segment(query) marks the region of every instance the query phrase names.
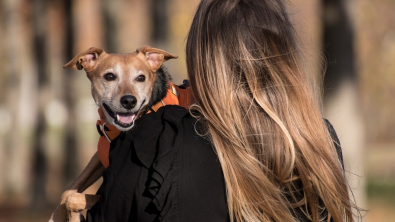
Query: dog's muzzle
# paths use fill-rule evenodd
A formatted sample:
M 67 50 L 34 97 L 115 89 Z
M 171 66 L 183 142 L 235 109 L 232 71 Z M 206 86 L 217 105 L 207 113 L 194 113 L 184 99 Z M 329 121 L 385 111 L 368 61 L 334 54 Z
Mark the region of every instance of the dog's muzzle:
M 141 106 L 137 112 L 114 112 L 107 104 L 103 103 L 103 107 L 106 112 L 107 112 L 109 116 L 113 118 L 114 124 L 116 124 L 123 128 L 128 128 L 132 126 L 133 126 L 134 122 L 136 119 L 137 115 L 141 108 Z

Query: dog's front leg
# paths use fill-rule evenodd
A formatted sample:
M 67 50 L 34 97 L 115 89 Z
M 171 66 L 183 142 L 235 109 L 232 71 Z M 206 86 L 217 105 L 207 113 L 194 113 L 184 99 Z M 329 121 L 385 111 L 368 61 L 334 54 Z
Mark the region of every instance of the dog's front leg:
M 50 220 L 49 218 L 49 222 L 67 222 L 68 218 L 68 213 L 66 207 L 66 201 L 69 196 L 78 191 L 76 190 L 67 190 L 62 194 L 60 203 L 52 214 Z
M 72 184 L 62 195 L 60 203 L 52 214 L 48 222 L 66 222 L 68 217 L 68 213 L 65 205 L 67 198 L 75 193 L 80 193 L 84 191 L 101 177 L 104 170 L 104 168 L 101 163 L 97 153 L 95 153 L 86 167 L 82 172 Z
M 98 153 L 96 152 L 91 159 L 88 164 L 82 172 L 72 184 L 69 188 L 68 190 L 76 190 L 80 193 L 84 191 L 101 177 L 104 170 L 105 169 L 102 164 L 98 156 Z
M 80 222 L 82 217 L 81 214 L 82 210 L 86 209 L 90 209 L 100 198 L 101 197 L 97 195 L 93 195 L 78 193 L 74 193 L 67 198 L 65 204 L 68 214 L 69 221 L 72 222 Z

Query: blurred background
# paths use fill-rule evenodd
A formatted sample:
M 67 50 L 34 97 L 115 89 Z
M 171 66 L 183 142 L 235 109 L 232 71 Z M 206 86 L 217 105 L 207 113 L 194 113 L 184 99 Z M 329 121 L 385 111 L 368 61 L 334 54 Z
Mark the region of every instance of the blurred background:
M 186 36 L 197 5 L 198 0 L 15 0 L 0 0 L 0 221 L 47 221 L 59 200 L 61 194 L 73 181 L 95 152 L 98 135 L 96 129 L 97 109 L 90 94 L 90 84 L 83 71 L 63 70 L 62 66 L 79 53 L 93 46 L 101 48 L 108 52 L 128 53 L 143 45 L 150 45 L 180 56 L 177 60 L 167 61 L 167 66 L 176 84 L 186 78 L 185 49 Z M 395 20 L 395 0 L 289 0 L 289 10 L 300 37 L 304 60 L 309 75 L 314 82 L 324 81 L 323 114 L 333 124 L 341 141 L 345 160 L 346 174 L 358 205 L 367 211 L 363 221 L 395 221 Z M 94 193 L 98 183 L 86 192 Z

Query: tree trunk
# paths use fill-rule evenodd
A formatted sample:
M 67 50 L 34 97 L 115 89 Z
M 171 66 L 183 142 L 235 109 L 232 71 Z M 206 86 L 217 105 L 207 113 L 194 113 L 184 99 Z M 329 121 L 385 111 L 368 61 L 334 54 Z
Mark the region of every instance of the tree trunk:
M 64 169 L 65 185 L 64 189 L 66 189 L 78 175 L 77 147 L 76 137 L 75 133 L 76 129 L 75 124 L 75 112 L 76 103 L 75 99 L 72 94 L 73 90 L 73 85 L 72 70 L 66 70 L 65 73 L 69 78 L 65 78 L 64 85 L 65 97 L 64 101 L 69 111 L 68 118 L 68 122 L 66 128 L 64 146 L 65 165 Z M 66 37 L 65 50 L 66 58 L 70 58 L 70 59 L 74 57 L 74 40 L 73 17 L 72 8 L 73 0 L 64 0 L 64 4 L 66 19 Z
M 356 203 L 359 207 L 366 208 L 364 168 L 363 167 L 365 145 L 364 128 L 362 117 L 360 99 L 358 88 L 358 77 L 355 68 L 355 54 L 353 45 L 354 41 L 354 31 L 349 12 L 346 7 L 347 1 L 337 0 L 323 0 L 324 14 L 324 30 L 323 41 L 327 55 L 328 62 L 328 66 L 324 81 L 325 93 L 324 92 L 326 117 L 331 121 L 337 131 L 342 147 L 345 165 L 346 176 L 356 199 Z
M 45 191 L 46 183 L 46 172 L 47 164 L 45 150 L 45 141 L 47 126 L 44 117 L 44 109 L 47 102 L 48 96 L 45 96 L 48 88 L 48 77 L 46 69 L 46 64 L 47 62 L 45 45 L 46 41 L 45 37 L 47 21 L 47 0 L 36 0 L 32 2 L 32 8 L 33 14 L 32 18 L 33 24 L 33 46 L 34 58 L 36 66 L 35 66 L 38 79 L 37 86 L 39 95 L 38 104 L 39 104 L 38 109 L 37 121 L 33 135 L 34 140 L 32 145 L 33 153 L 33 176 L 32 180 L 33 186 L 33 199 L 32 206 L 35 208 L 41 208 L 47 205 L 46 190 Z
M 29 10 L 32 8 L 31 2 L 19 0 L 7 1 L 4 4 L 7 12 L 5 33 L 6 37 L 8 58 L 7 59 L 7 92 L 6 105 L 10 110 L 12 122 L 10 131 L 5 145 L 7 158 L 5 163 L 8 175 L 6 179 L 6 187 L 9 197 L 8 204 L 27 204 L 31 197 L 31 172 L 32 154 L 31 150 L 32 133 L 35 127 L 37 114 L 38 114 L 37 71 L 34 61 L 32 36 L 33 32 L 31 19 L 32 15 Z

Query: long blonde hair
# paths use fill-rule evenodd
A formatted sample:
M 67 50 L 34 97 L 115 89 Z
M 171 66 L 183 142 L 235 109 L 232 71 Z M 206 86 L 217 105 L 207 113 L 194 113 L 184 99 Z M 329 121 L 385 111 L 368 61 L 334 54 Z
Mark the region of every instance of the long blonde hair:
M 200 4 L 193 20 L 187 40 L 186 52 L 188 73 L 196 103 L 192 108 L 199 113 L 199 117 L 207 128 L 207 136 L 212 142 L 220 161 L 226 183 L 228 208 L 231 220 L 242 221 L 297 221 L 301 212 L 312 221 L 328 220 L 339 221 L 353 221 L 348 188 L 336 150 L 321 115 L 316 101 L 305 74 L 300 68 L 298 60 L 295 33 L 282 2 L 277 0 L 203 0 Z

